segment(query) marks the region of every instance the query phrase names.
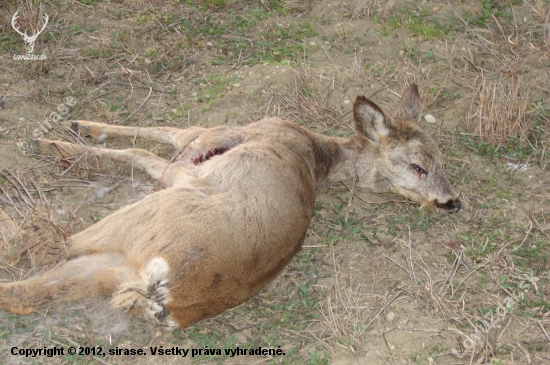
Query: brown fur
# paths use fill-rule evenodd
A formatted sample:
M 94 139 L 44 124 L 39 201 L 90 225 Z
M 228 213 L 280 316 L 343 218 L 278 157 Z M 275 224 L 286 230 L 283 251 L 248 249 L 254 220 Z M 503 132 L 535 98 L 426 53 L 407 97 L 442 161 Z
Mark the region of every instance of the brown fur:
M 67 157 L 84 152 L 134 164 L 162 182 L 166 188 L 118 211 L 70 238 L 70 258 L 53 269 L 28 280 L 0 284 L 0 307 L 14 313 L 25 314 L 59 300 L 74 300 L 84 296 L 101 294 L 112 295 L 112 305 L 134 311 L 141 311 L 159 320 L 168 327 L 185 327 L 201 319 L 215 315 L 248 299 L 279 273 L 301 247 L 310 222 L 318 185 L 351 179 L 357 174 L 357 185 L 374 191 L 399 193 L 415 201 L 455 211 L 460 210 L 460 202 L 444 176 L 441 156 L 434 141 L 414 122 L 421 113 L 417 87 L 413 85 L 404 94 L 395 119 L 388 117 L 372 101 L 360 96 L 354 104 L 354 116 L 358 134 L 352 139 L 333 138 L 313 133 L 288 121 L 270 118 L 242 127 L 192 128 L 188 129 L 119 127 L 84 121 L 73 122 L 73 126 L 83 135 L 101 139 L 116 136 L 136 136 L 174 145 L 178 151 L 172 161 L 166 161 L 145 150 L 107 150 L 44 140 L 34 141 L 41 153 L 56 153 Z M 428 174 L 420 174 L 410 164 L 421 166 Z

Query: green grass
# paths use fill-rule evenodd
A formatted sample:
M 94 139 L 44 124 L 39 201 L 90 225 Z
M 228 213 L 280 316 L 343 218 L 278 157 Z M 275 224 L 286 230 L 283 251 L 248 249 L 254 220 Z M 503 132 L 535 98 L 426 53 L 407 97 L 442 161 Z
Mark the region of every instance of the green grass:
M 492 16 L 499 17 L 505 17 L 509 21 L 513 21 L 514 16 L 512 12 L 513 11 L 505 10 L 501 2 L 488 0 L 481 0 L 482 7 L 481 12 L 475 15 L 473 14 L 466 14 L 465 19 L 468 23 L 481 27 L 487 27 L 487 20 L 492 20 Z
M 308 50 L 303 45 L 305 40 L 317 34 L 312 23 L 307 22 L 279 24 L 277 20 L 279 15 L 285 14 L 288 10 L 274 2 L 269 10 L 258 2 L 250 2 L 237 12 L 232 9 L 228 12 L 216 11 L 200 19 L 188 18 L 178 18 L 177 14 L 172 13 L 153 16 L 138 15 L 135 19 L 140 23 L 154 23 L 157 19 L 164 25 L 164 29 L 170 33 L 177 31 L 182 33 L 185 38 L 184 48 L 192 47 L 197 45 L 201 46 L 210 41 L 219 51 L 215 59 L 207 60 L 213 64 L 232 63 L 239 59 L 246 65 L 252 65 L 265 62 L 278 63 L 287 60 L 294 60 L 297 55 L 301 56 Z
M 388 18 L 388 20 L 383 21 L 377 20 L 381 26 L 381 29 L 377 30 L 382 36 L 390 36 L 395 30 L 403 28 L 408 29 L 414 37 L 421 41 L 428 41 L 438 39 L 449 39 L 451 34 L 454 29 L 450 24 L 443 24 L 434 16 L 428 12 L 416 12 L 408 8 L 400 11 L 400 14 L 393 15 Z
M 467 136 L 461 136 L 461 141 L 466 147 L 469 150 L 480 156 L 487 156 L 505 158 L 515 161 L 523 161 L 537 153 L 538 151 L 534 149 L 531 145 L 527 145 L 523 143 L 518 139 L 514 137 L 510 137 L 505 144 L 494 144 L 477 140 Z

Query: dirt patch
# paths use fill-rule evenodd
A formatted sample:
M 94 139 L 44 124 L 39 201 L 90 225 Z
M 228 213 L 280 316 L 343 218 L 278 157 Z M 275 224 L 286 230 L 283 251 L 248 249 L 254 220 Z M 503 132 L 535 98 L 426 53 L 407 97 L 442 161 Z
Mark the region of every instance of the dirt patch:
M 459 1 L 440 2 L 378 1 L 250 2 L 206 1 L 193 5 L 175 1 L 146 2 L 75 0 L 66 5 L 45 4 L 50 23 L 37 39 L 34 54 L 48 56 L 44 61 L 14 61 L 13 54 L 25 54 L 25 44 L 10 24 L 18 3 L 10 0 L 0 4 L 0 47 L 4 61 L 0 66 L 0 165 L 4 171 L 0 180 L 0 208 L 28 234 L 3 243 L 12 251 L 2 257 L 2 280 L 17 280 L 37 274 L 65 258 L 66 238 L 159 188 L 144 173 L 107 161 L 46 159 L 30 154 L 25 147 L 36 135 L 116 148 L 143 147 L 167 158 L 173 151 L 161 145 L 142 145 L 130 138 L 97 142 L 68 134 L 62 126 L 67 119 L 85 119 L 120 125 L 188 127 L 192 126 L 243 125 L 274 114 L 328 135 L 353 136 L 351 106 L 357 95 L 366 95 L 390 112 L 408 83 L 418 82 L 426 111 L 436 119 L 419 123 L 435 137 L 445 157 L 447 176 L 460 195 L 464 208 L 455 216 L 431 211 L 400 201 L 389 202 L 356 189 L 350 201 L 352 182 L 321 191 L 305 245 L 286 270 L 259 294 L 238 308 L 170 334 L 125 314 L 107 310 L 107 302 L 67 303 L 24 317 L 0 312 L 0 351 L 8 363 L 49 362 L 154 363 L 159 358 L 150 354 L 150 347 L 202 349 L 283 348 L 284 357 L 200 355 L 193 358 L 163 357 L 166 362 L 240 363 L 377 364 L 547 363 L 549 358 L 548 277 L 549 152 L 548 123 L 548 6 L 539 1 L 518 3 Z M 99 346 L 105 349 L 143 348 L 149 356 L 114 355 L 26 359 L 9 353 L 12 347 Z M 492 133 L 517 124 L 521 129 L 505 129 L 516 136 Z M 526 102 L 500 109 L 513 98 Z M 54 113 L 62 117 L 62 121 L 44 123 Z

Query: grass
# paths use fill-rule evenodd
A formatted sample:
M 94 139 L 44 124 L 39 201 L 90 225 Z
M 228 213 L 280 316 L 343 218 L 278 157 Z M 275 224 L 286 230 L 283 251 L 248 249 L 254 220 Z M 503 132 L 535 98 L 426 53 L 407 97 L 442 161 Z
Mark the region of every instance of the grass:
M 412 36 L 416 38 L 420 41 L 428 41 L 438 39 L 449 39 L 454 29 L 453 25 L 441 23 L 432 13 L 425 11 L 415 11 L 409 8 L 407 8 L 400 11 L 400 14 L 396 14 L 391 16 L 386 20 L 377 19 L 381 26 L 381 29 L 377 31 L 384 36 L 388 36 L 398 29 L 404 28 L 409 30 Z
M 504 10 L 503 4 L 498 1 L 482 0 L 481 2 L 482 8 L 479 14 L 466 14 L 465 19 L 470 23 L 477 26 L 481 27 L 485 27 L 488 25 L 488 21 L 492 20 L 493 16 L 498 17 L 502 17 L 507 18 L 508 21 L 512 21 L 514 16 L 512 10 Z
M 205 80 L 201 80 L 201 83 L 204 85 L 202 94 L 205 99 L 209 100 L 223 97 L 227 90 L 237 84 L 238 76 L 236 73 L 235 75 L 222 78 L 221 76 L 217 75 L 212 76 Z

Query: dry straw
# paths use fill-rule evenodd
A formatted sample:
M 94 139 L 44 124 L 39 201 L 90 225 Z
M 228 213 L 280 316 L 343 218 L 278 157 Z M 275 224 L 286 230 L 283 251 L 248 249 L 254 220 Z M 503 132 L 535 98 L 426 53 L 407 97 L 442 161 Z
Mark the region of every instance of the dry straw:
M 510 81 L 503 78 L 492 81 L 480 74 L 475 81 L 475 87 L 469 114 L 466 125 L 467 129 L 471 131 L 483 141 L 494 143 L 502 143 L 508 141 L 511 137 L 517 138 L 522 142 L 527 142 L 529 136 L 529 130 L 533 123 L 534 113 L 529 109 L 531 97 L 529 89 L 520 77 L 513 77 Z
M 378 13 L 379 17 L 383 19 L 388 16 L 395 5 L 396 0 L 379 1 L 377 0 L 353 0 L 351 7 L 351 14 L 352 18 L 369 18 L 373 16 Z

